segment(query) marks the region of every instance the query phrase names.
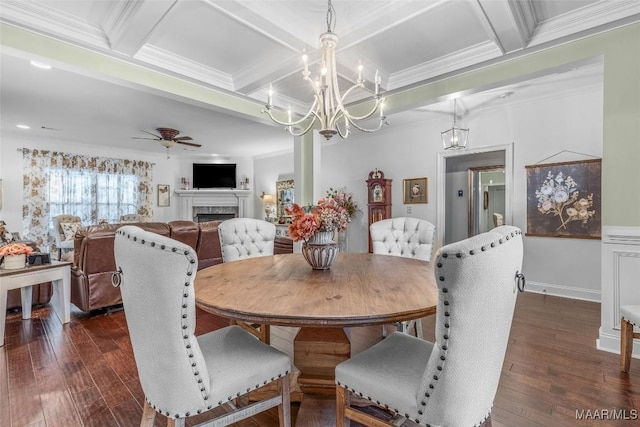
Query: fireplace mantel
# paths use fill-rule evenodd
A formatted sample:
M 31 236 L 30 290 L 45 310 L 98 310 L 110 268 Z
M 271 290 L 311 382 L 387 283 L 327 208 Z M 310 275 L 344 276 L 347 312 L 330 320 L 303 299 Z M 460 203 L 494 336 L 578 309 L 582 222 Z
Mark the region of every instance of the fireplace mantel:
M 238 208 L 238 217 L 245 217 L 247 213 L 247 201 L 252 192 L 251 190 L 230 189 L 204 189 L 202 190 L 175 190 L 175 194 L 177 195 L 180 202 L 180 218 L 184 220 L 193 220 L 193 207 L 208 206 L 233 206 Z

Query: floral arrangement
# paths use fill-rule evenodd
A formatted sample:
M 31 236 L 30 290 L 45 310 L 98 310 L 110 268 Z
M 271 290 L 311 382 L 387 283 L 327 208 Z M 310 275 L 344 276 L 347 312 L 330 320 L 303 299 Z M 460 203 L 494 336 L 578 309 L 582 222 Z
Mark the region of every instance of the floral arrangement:
M 353 194 L 347 192 L 346 187 L 341 187 L 336 189 L 330 188 L 327 192 L 327 198 L 334 199 L 339 206 L 345 209 L 348 217 L 348 221 L 349 223 L 358 210 L 358 206 L 353 198 Z
M 291 222 L 289 226 L 289 236 L 295 241 L 308 241 L 316 232 L 323 231 L 340 231 L 345 229 L 349 221 L 349 216 L 344 207 L 340 206 L 336 199 L 330 197 L 318 200 L 317 205 L 311 207 L 306 210 L 299 205 L 294 203 L 292 207 L 286 207 L 285 210 L 291 217 Z
M 536 197 L 538 200 L 538 211 L 543 214 L 551 214 L 559 217 L 561 223 L 557 230 L 563 228 L 566 230 L 568 223 L 572 221 L 581 221 L 586 224 L 595 214 L 595 210 L 588 210 L 593 204 L 593 194 L 585 195 L 585 197 L 579 198 L 578 185 L 571 176 L 564 177 L 564 174 L 560 171 L 555 177 L 550 170 L 547 177 L 542 184 L 541 188 L 535 192 Z
M 34 250 L 29 246 L 23 243 L 11 243 L 0 247 L 0 256 L 4 256 L 19 255 L 23 254 L 29 256 Z

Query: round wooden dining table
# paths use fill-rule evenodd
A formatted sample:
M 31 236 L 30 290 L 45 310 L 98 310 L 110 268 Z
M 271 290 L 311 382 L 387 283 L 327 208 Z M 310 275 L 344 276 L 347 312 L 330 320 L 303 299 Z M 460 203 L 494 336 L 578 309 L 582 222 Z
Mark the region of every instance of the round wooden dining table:
M 350 344 L 343 327 L 390 324 L 395 322 L 416 319 L 435 313 L 438 297 L 432 263 L 414 259 L 365 253 L 340 253 L 329 270 L 313 270 L 299 253 L 252 258 L 213 266 L 198 271 L 195 281 L 196 304 L 205 311 L 234 320 L 261 324 L 302 327 L 294 340 L 294 364 L 300 371 L 298 382 L 304 393 L 331 394 L 335 392 L 334 375 L 335 365 L 350 357 Z

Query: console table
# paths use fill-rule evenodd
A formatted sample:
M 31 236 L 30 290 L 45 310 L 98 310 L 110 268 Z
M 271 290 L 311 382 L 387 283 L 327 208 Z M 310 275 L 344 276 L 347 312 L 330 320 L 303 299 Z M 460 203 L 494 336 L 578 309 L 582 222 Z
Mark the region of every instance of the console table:
M 71 262 L 64 262 L 54 261 L 50 264 L 37 265 L 16 269 L 0 269 L 0 346 L 4 346 L 4 338 L 6 315 L 6 308 L 8 291 L 12 289 L 21 289 L 22 319 L 31 319 L 32 285 L 43 283 L 51 281 L 53 285 L 53 294 L 51 303 L 54 311 L 62 323 L 70 323 L 70 276 Z

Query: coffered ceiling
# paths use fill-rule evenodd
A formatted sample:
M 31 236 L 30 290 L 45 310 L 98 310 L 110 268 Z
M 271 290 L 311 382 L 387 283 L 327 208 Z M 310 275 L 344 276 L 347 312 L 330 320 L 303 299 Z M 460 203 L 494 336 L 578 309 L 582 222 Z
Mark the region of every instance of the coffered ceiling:
M 63 1 L 20 1 L 0 0 L 0 22 L 53 38 L 219 91 L 258 105 L 264 104 L 270 83 L 275 91 L 274 104 L 301 112 L 310 106 L 311 92 L 301 79 L 303 49 L 309 54 L 312 74 L 318 72 L 318 36 L 327 30 L 326 18 L 327 2 L 322 0 L 272 1 L 225 0 Z M 638 0 L 447 0 L 406 0 L 368 1 L 332 0 L 337 15 L 335 32 L 339 37 L 337 57 L 342 89 L 354 82 L 358 63 L 362 63 L 369 88 L 377 69 L 382 77 L 382 89 L 392 92 L 556 44 L 638 20 L 640 9 Z M 95 139 L 106 131 L 112 144 L 126 146 L 140 129 L 152 130 L 156 127 L 176 127 L 205 146 L 198 152 L 234 155 L 258 154 L 289 148 L 291 142 L 278 127 L 268 127 L 263 120 L 244 116 L 229 105 L 229 117 L 222 108 L 142 90 L 134 85 L 105 80 L 94 71 L 81 73 L 71 68 L 34 76 L 20 64 L 30 55 L 2 46 L 2 127 L 14 126 L 19 114 L 27 114 L 28 107 L 43 111 L 34 125 L 65 129 L 73 121 L 62 110 L 47 118 L 45 112 L 53 102 L 71 98 L 86 109 L 96 108 L 90 128 Z M 230 136 L 245 126 L 248 136 L 271 141 L 254 146 L 225 147 L 217 144 L 221 135 Z M 78 131 L 67 138 L 86 138 L 88 129 Z M 122 99 L 137 109 L 118 114 L 123 109 Z M 69 93 L 74 83 L 84 88 L 83 92 Z M 90 114 L 67 107 L 69 114 Z

